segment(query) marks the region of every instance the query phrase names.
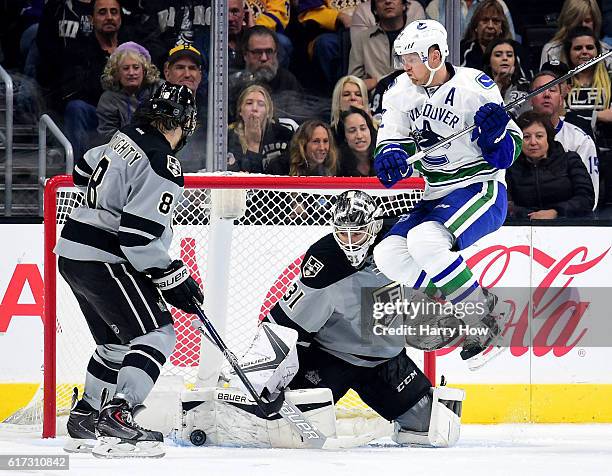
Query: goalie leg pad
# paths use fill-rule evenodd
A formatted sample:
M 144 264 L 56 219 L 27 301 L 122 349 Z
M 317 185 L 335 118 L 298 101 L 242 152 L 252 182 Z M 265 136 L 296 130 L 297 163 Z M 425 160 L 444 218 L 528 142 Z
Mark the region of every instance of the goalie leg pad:
M 396 419 L 392 438 L 396 443 L 404 445 L 413 445 L 437 447 L 447 447 L 454 446 L 460 437 L 460 425 L 462 402 L 465 398 L 465 390 L 443 387 L 432 387 L 432 391 L 405 413 Z
M 179 439 L 188 443 L 193 432 L 199 430 L 206 434 L 206 444 L 224 446 L 235 446 L 265 448 L 303 448 L 307 447 L 296 432 L 294 432 L 288 422 L 277 414 L 267 418 L 263 416 L 256 403 L 248 399 L 247 395 L 238 388 L 209 388 L 201 390 L 184 392 L 182 397 L 183 417 L 178 433 Z M 305 389 L 285 392 L 286 399 L 296 404 L 308 420 L 328 437 L 336 437 L 336 425 L 332 394 L 329 389 Z

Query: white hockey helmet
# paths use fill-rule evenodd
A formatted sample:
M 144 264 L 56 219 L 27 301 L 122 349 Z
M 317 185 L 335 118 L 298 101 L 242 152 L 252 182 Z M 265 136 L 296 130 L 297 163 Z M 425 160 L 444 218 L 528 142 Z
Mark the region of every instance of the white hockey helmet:
M 372 197 L 363 191 L 355 190 L 349 190 L 339 195 L 332 212 L 332 224 L 334 231 L 334 238 L 347 257 L 352 266 L 360 267 L 366 258 L 368 250 L 376 238 L 382 227 L 382 220 L 378 218 L 379 211 Z
M 446 58 L 449 54 L 447 38 L 447 32 L 443 25 L 437 21 L 429 19 L 413 21 L 399 34 L 394 43 L 394 51 L 395 65 L 397 69 L 403 69 L 402 56 L 413 53 L 417 53 L 420 59 L 431 72 L 428 84 L 430 83 L 433 77 L 433 73 L 442 67 Z M 429 49 L 436 44 L 441 52 L 441 64 L 435 69 L 428 64 Z

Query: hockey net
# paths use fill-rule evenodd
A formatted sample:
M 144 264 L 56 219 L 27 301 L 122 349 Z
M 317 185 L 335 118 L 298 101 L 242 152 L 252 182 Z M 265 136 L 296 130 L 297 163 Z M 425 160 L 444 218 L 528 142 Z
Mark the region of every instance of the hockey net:
M 298 275 L 302 258 L 309 245 L 330 231 L 329 224 L 334 196 L 348 189 L 362 189 L 374 196 L 385 216 L 398 216 L 410 210 L 422 195 L 423 183 L 420 179 L 408 179 L 391 191 L 382 189 L 375 179 L 320 177 L 304 178 L 248 175 L 211 174 L 185 177 L 185 190 L 174 217 L 174 238 L 169 255 L 182 258 L 205 292 L 205 310 L 224 338 L 227 345 L 239 356 L 245 352 L 257 329 L 258 322 L 284 293 Z M 62 227 L 73 208 L 82 204 L 82 197 L 68 176 L 58 176 L 48 181 L 45 190 L 45 325 L 44 382 L 29 405 L 5 421 L 13 426 L 42 431 L 44 437 L 52 437 L 61 429 L 69 411 L 72 390 L 76 385 L 82 391 L 86 367 L 95 345 L 72 293 L 58 273 L 53 249 Z M 175 348 L 161 375 L 180 376 L 187 388 L 214 385 L 223 360 L 220 354 L 189 325 L 194 318 L 172 308 L 177 339 Z M 338 417 L 376 416 L 354 392 L 350 392 L 336 405 Z M 433 353 L 411 350 L 411 356 L 435 382 L 435 360 Z

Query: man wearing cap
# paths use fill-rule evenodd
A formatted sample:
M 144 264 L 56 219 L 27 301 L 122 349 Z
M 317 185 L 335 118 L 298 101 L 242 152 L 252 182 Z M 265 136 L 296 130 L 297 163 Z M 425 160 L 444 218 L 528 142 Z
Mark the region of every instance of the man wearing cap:
M 530 101 L 534 111 L 548 115 L 556 131 L 555 140 L 561 143 L 565 151 L 574 151 L 579 154 L 592 180 L 595 194 L 595 200 L 594 211 L 597 205 L 599 196 L 599 167 L 597 150 L 593 139 L 579 127 L 562 119 L 564 109 L 563 96 L 561 85 L 556 85 L 535 96 Z M 540 71 L 531 82 L 531 91 L 543 86 L 558 77 L 553 71 Z
M 179 44 L 170 50 L 168 58 L 164 66 L 164 76 L 166 80 L 174 84 L 185 85 L 195 94 L 202 80 L 202 72 L 203 58 L 200 52 L 193 46 L 189 44 Z
M 177 155 L 181 163 L 183 172 L 191 173 L 200 171 L 205 168 L 206 132 L 207 92 L 205 87 L 199 88 L 202 81 L 202 70 L 205 63 L 204 58 L 198 49 L 188 43 L 179 43 L 169 51 L 167 60 L 164 65 L 163 71 L 165 80 L 174 84 L 187 86 L 195 95 L 198 114 L 197 120 L 198 124 L 195 132 L 188 143 Z

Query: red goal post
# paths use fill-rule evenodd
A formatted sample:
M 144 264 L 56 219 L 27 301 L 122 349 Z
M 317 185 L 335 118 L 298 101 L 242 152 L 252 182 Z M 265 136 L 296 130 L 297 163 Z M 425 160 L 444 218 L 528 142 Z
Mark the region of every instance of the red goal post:
M 375 178 L 291 177 L 217 173 L 185 176 L 185 191 L 174 217 L 175 234 L 170 254 L 183 259 L 205 290 L 205 308 L 231 348 L 238 355 L 245 350 L 261 317 L 281 297 L 288 286 L 297 276 L 302 257 L 308 246 L 329 231 L 329 220 L 332 198 L 346 189 L 361 189 L 373 195 L 386 215 L 401 215 L 410 210 L 422 195 L 424 184 L 422 178 L 406 179 L 391 190 L 384 189 Z M 94 346 L 75 300 L 57 273 L 57 259 L 53 252 L 60 228 L 74 207 L 80 205 L 82 195 L 76 190 L 70 176 L 56 176 L 46 182 L 44 197 L 44 276 L 45 294 L 44 317 L 44 375 L 42 411 L 42 437 L 55 437 L 58 415 L 66 416 L 72 385 L 82 385 L 86 366 Z M 180 311 L 172 309 L 177 335 L 177 347 L 164 368 L 164 373 L 181 376 L 189 387 L 208 384 L 222 363 L 219 353 L 210 349 L 189 326 L 190 319 Z M 435 383 L 435 353 L 418 351 L 425 373 Z M 366 406 L 362 403 L 343 399 L 338 404 L 347 408 Z M 29 405 L 40 406 L 36 401 Z

